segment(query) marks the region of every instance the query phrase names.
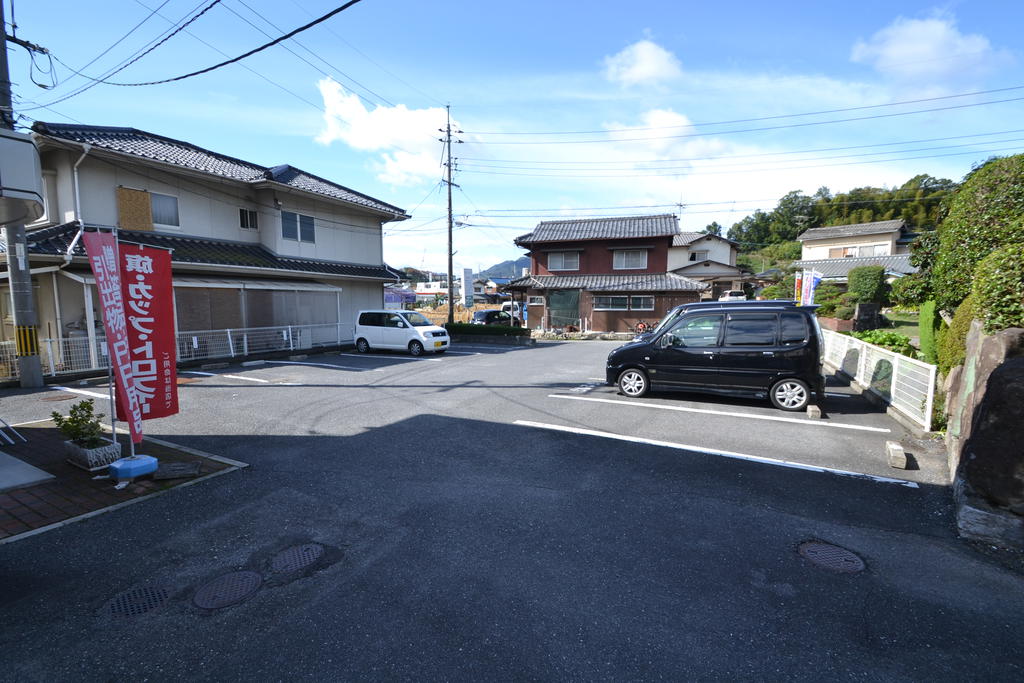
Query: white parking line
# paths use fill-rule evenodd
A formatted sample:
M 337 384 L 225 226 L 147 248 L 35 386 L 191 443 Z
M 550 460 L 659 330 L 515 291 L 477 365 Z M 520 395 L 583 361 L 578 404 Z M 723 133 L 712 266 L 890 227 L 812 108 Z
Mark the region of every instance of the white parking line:
M 76 389 L 68 387 L 55 385 L 50 388 L 56 390 L 63 391 L 87 396 L 96 398 L 109 399 L 109 394 L 102 393 L 79 389 Z
M 435 362 L 440 362 L 443 360 L 439 358 L 407 357 L 409 358 L 398 357 L 376 356 L 372 356 L 365 354 L 360 354 L 340 353 L 337 355 L 341 356 L 356 357 L 366 359 L 372 359 L 401 361 L 416 360 Z
M 815 426 L 885 433 L 891 433 L 890 429 L 826 421 L 742 413 L 738 412 L 691 408 L 679 406 L 655 404 L 636 401 L 627 401 L 562 394 L 550 394 L 550 398 L 588 401 L 605 403 L 630 407 L 641 407 L 675 411 L 745 418 L 751 419 L 794 423 L 809 426 Z
M 267 360 L 266 363 L 280 364 L 285 365 L 299 365 L 319 367 L 334 369 L 352 370 L 361 371 L 378 371 L 382 368 L 364 368 L 348 366 L 343 366 L 325 363 L 316 363 L 296 361 L 279 361 Z
M 867 479 L 878 482 L 894 484 L 910 488 L 919 488 L 917 483 L 908 481 L 825 467 L 768 458 L 728 451 L 707 449 L 702 447 L 671 442 L 621 435 L 607 432 L 521 420 L 516 420 L 516 425 L 569 433 L 643 444 L 730 458 L 814 472 L 829 473 Z
M 270 383 L 269 380 L 241 376 L 228 374 L 220 374 L 197 371 L 180 371 L 180 374 L 192 374 L 211 377 L 221 377 L 260 383 Z

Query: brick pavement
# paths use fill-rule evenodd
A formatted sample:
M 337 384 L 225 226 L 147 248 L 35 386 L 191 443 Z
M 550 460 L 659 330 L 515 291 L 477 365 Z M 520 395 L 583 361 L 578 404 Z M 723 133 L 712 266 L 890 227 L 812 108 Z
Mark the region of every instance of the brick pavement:
M 25 443 L 19 441 L 13 446 L 4 444 L 0 450 L 53 475 L 54 479 L 28 487 L 10 490 L 0 493 L 0 540 L 106 508 L 182 484 L 193 479 L 156 480 L 141 478 L 122 490 L 114 490 L 114 481 L 107 479 L 92 479 L 95 475 L 68 464 L 65 460 L 63 449 L 63 438 L 50 421 L 18 426 L 17 430 L 29 440 Z M 136 451 L 157 457 L 161 463 L 176 462 L 201 462 L 200 477 L 231 467 L 231 465 L 144 440 Z M 125 445 L 124 452 L 128 452 L 126 435 L 119 435 L 119 440 Z

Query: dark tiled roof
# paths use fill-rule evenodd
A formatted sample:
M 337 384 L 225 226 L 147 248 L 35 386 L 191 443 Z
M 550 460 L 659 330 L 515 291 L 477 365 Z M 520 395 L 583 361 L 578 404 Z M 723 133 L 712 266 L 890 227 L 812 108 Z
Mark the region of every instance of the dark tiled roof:
M 816 270 L 821 273 L 823 278 L 830 279 L 845 279 L 852 268 L 863 266 L 883 266 L 887 273 L 895 275 L 905 275 L 917 272 L 917 268 L 910 264 L 910 254 L 899 255 L 809 260 L 794 261 L 791 265 L 797 269 Z
M 584 289 L 589 291 L 630 292 L 673 291 L 697 291 L 707 288 L 706 284 L 672 273 L 658 273 L 637 275 L 528 275 L 512 281 L 505 287 L 509 289 L 546 289 L 550 290 L 569 289 Z
M 688 246 L 694 242 L 700 239 L 708 236 L 708 233 L 698 232 L 683 232 L 678 234 L 673 238 L 672 247 Z M 727 238 L 716 235 L 711 236 L 732 244 L 737 244 L 737 243 Z
M 662 215 L 577 219 L 540 222 L 534 231 L 516 238 L 515 243 L 521 246 L 545 242 L 560 242 L 584 240 L 646 238 L 675 236 L 679 231 L 677 217 L 671 214 Z
M 234 266 L 284 271 L 295 271 L 326 275 L 391 280 L 399 279 L 401 274 L 385 264 L 379 266 L 279 256 L 274 254 L 259 244 L 226 241 L 161 233 L 119 230 L 119 238 L 123 241 L 172 249 L 172 263 Z M 26 232 L 29 255 L 63 256 L 77 233 L 77 226 L 74 222 Z M 84 248 L 80 240 L 73 251 L 73 256 L 86 257 Z M 0 251 L 6 251 L 6 245 L 0 243 Z
M 189 143 L 126 127 L 111 127 L 37 122 L 32 126 L 35 132 L 46 137 L 94 146 L 129 156 L 161 162 L 250 184 L 275 182 L 301 190 L 344 201 L 377 211 L 394 215 L 400 219 L 406 217 L 404 210 L 287 165 L 269 168 L 207 150 Z
M 809 229 L 796 238 L 801 241 L 865 235 L 896 232 L 901 231 L 905 226 L 905 222 L 901 219 L 882 221 L 848 225 L 833 226 Z

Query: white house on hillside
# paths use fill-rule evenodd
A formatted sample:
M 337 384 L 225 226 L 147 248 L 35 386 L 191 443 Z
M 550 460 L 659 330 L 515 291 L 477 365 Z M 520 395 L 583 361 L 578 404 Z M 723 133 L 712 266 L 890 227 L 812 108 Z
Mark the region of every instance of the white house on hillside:
M 704 292 L 704 296 L 716 299 L 726 290 L 741 289 L 747 276 L 736 264 L 738 245 L 731 240 L 719 236 L 696 232 L 684 232 L 676 235 L 668 252 L 668 270 L 691 279 L 710 284 L 710 288 Z
M 840 282 L 846 281 L 848 272 L 855 267 L 875 265 L 883 266 L 891 279 L 917 271 L 910 263 L 910 244 L 917 235 L 909 231 L 903 219 L 892 220 L 848 225 L 831 226 L 809 229 L 797 237 L 802 245 L 801 260 L 793 263 L 794 267 L 821 272 L 824 279 Z

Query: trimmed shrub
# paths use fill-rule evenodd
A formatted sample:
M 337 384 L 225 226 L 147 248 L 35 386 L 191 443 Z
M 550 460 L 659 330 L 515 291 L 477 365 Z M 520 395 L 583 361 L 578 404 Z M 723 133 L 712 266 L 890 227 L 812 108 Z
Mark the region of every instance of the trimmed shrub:
M 916 358 L 916 352 L 910 342 L 910 338 L 896 332 L 876 329 L 859 332 L 853 332 L 852 336 L 868 343 L 883 347 L 909 357 Z
M 976 316 L 975 304 L 973 295 L 968 295 L 957 308 L 950 326 L 941 330 L 938 346 L 938 364 L 940 371 L 944 374 L 948 374 L 949 370 L 963 363 L 966 355 L 966 340 L 971 323 Z
M 1002 247 L 1024 242 L 1024 154 L 991 160 L 971 173 L 951 200 L 949 214 L 939 228 L 940 244 L 932 270 L 932 288 L 939 307 L 944 310 L 953 310 L 971 291 L 975 265 L 991 252 Z
M 818 316 L 833 317 L 836 313 L 836 308 L 843 303 L 842 299 L 843 293 L 835 284 L 822 283 L 815 290 L 814 304 L 820 305 L 817 311 Z M 849 317 L 852 318 L 852 312 Z
M 832 317 L 844 320 L 852 320 L 855 314 L 855 308 L 856 307 L 844 304 L 835 306 Z
M 912 309 L 918 306 L 928 299 L 930 292 L 930 286 L 926 274 L 919 272 L 899 278 L 891 284 L 889 294 L 891 303 L 898 308 Z
M 985 331 L 989 334 L 1012 327 L 1024 327 L 1024 246 L 1015 245 L 1005 247 L 994 252 L 981 261 L 976 268 L 973 289 L 973 298 L 977 305 L 979 317 L 984 323 Z
M 494 325 L 477 325 L 466 323 L 446 323 L 444 326 L 451 336 L 460 335 L 466 336 L 470 335 L 485 336 L 512 336 L 527 337 L 531 336 L 531 331 L 529 328 Z
M 935 300 L 930 300 L 923 303 L 920 308 L 918 324 L 920 349 L 924 360 L 932 364 L 937 364 L 937 335 L 942 318 L 937 313 L 937 308 Z
M 882 304 L 886 303 L 888 288 L 885 277 L 885 269 L 881 266 L 860 266 L 850 270 L 848 274 L 848 293 L 854 296 L 856 303 L 873 303 Z

